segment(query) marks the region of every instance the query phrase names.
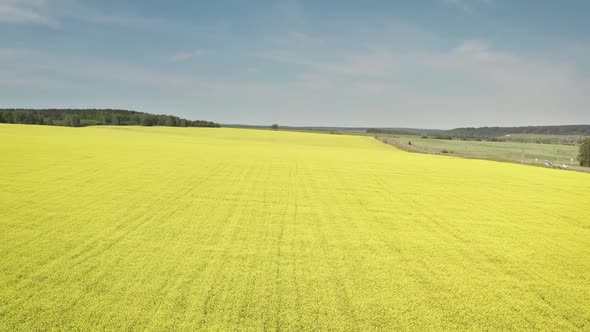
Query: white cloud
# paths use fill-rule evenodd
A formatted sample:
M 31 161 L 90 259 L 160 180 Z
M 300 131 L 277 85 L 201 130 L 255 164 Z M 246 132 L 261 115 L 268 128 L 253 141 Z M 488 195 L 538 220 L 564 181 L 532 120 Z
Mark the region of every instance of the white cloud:
M 343 53 L 336 56 L 334 61 L 324 61 L 320 60 L 301 52 L 279 51 L 271 51 L 257 54 L 260 58 L 277 62 L 297 65 L 307 67 L 316 71 L 325 72 L 338 75 L 349 76 L 383 77 L 391 74 L 393 68 L 391 59 L 392 55 L 389 51 L 380 50 L 372 52 L 359 54 Z
M 570 91 L 577 91 L 579 87 L 588 89 L 590 81 L 579 75 L 574 64 L 565 62 L 561 63 L 554 63 L 535 58 L 522 56 L 507 52 L 495 51 L 485 42 L 472 40 L 464 42 L 451 51 L 444 54 L 431 55 L 425 58 L 423 63 L 438 68 L 447 69 L 459 73 L 468 74 L 493 84 L 496 92 L 501 92 L 529 98 L 541 99 L 551 96 L 561 95 Z
M 60 28 L 62 20 L 66 18 L 84 22 L 105 25 L 133 27 L 165 27 L 171 25 L 167 22 L 159 19 L 136 16 L 132 16 L 113 14 L 106 15 L 92 8 L 84 6 L 83 3 L 76 0 L 0 0 L 0 24 L 24 24 L 45 26 L 53 28 Z
M 126 84 L 130 87 L 153 87 L 173 90 L 190 91 L 207 88 L 214 85 L 199 81 L 188 75 L 174 74 L 155 69 L 149 69 L 132 64 L 105 60 L 88 57 L 68 56 L 23 49 L 0 49 L 0 59 L 11 65 L 0 69 L 0 76 L 4 77 L 3 86 L 8 88 L 11 82 L 15 83 L 14 88 L 24 88 L 24 84 L 28 82 L 34 87 L 38 86 L 36 81 L 61 81 L 101 83 L 105 82 L 115 84 Z M 19 79 L 30 75 L 31 79 Z
M 145 27 L 161 25 L 165 22 L 155 19 L 142 17 L 132 16 L 103 15 L 97 14 L 99 15 L 93 15 L 86 18 L 87 21 L 98 24 L 128 26 Z
M 177 61 L 187 61 L 208 54 L 208 52 L 203 50 L 194 50 L 196 51 L 183 52 L 179 52 L 175 54 L 171 57 L 172 60 Z
M 395 57 L 389 50 L 378 50 L 365 54 L 358 54 L 350 55 L 347 61 L 342 64 L 324 65 L 323 68 L 336 74 L 355 76 L 378 77 L 383 77 L 392 75 L 396 62 L 394 58 Z
M 362 97 L 374 97 L 381 96 L 389 92 L 395 91 L 397 90 L 397 86 L 389 84 L 375 83 L 360 82 L 352 84 L 351 91 L 352 95 Z
M 273 31 L 259 38 L 265 40 L 256 45 L 256 55 L 270 63 L 260 65 L 265 75 L 226 75 L 221 71 L 208 77 L 202 72 L 173 73 L 170 61 L 187 61 L 209 54 L 203 50 L 191 50 L 163 56 L 160 64 L 150 63 L 149 67 L 136 63 L 119 63 L 104 59 L 40 54 L 32 55 L 26 50 L 0 50 L 0 86 L 20 91 L 54 86 L 53 82 L 60 82 L 66 86 L 65 90 L 78 88 L 88 96 L 99 96 L 108 101 L 117 90 L 125 92 L 121 100 L 150 106 L 145 99 L 156 98 L 173 108 L 184 102 L 191 111 L 196 104 L 212 112 L 221 109 L 254 110 L 261 121 L 280 121 L 291 124 L 368 125 L 447 127 L 467 125 L 504 125 L 553 124 L 590 121 L 586 108 L 590 103 L 590 82 L 571 59 L 565 56 L 559 61 L 548 59 L 546 53 L 534 55 L 501 50 L 484 40 L 466 40 L 449 48 L 447 39 L 442 40 L 407 24 L 367 24 L 344 22 L 342 26 L 329 22 L 332 33 L 312 34 L 302 26 L 290 26 L 278 32 Z M 87 10 L 78 19 L 99 24 L 133 26 L 149 26 L 153 20 L 138 17 L 102 16 Z M 253 53 L 237 49 L 235 56 L 245 58 L 242 71 L 256 73 L 260 62 L 247 58 Z M 582 41 L 570 50 L 587 64 L 588 44 Z M 252 115 L 235 111 L 226 121 L 238 122 Z M 301 117 L 302 112 L 317 113 L 326 120 L 320 123 L 303 122 L 318 120 L 316 116 Z M 38 0 L 41 15 L 52 17 L 44 1 Z M 183 27 L 174 26 L 169 32 L 186 33 Z M 126 99 L 131 92 L 146 98 Z M 483 1 L 465 1 L 470 7 Z M 219 38 L 236 38 L 227 32 Z M 10 92 L 5 92 L 3 99 L 12 97 Z M 0 4 L 17 3 L 0 0 Z
M 46 1 L 40 0 L 0 0 L 0 23 L 11 24 L 30 24 L 48 26 L 54 28 L 59 27 L 59 22 L 49 14 L 48 5 Z
M 30 51 L 26 49 L 8 48 L 0 48 L 0 60 L 9 60 L 20 57 L 24 56 L 30 53 Z
M 292 31 L 289 33 L 289 37 L 291 37 L 290 43 L 291 42 L 297 42 L 305 44 L 311 43 L 315 43 L 319 44 L 323 43 L 323 40 L 319 38 L 300 32 L 296 31 Z
M 326 78 L 319 75 L 305 74 L 300 76 L 301 85 L 307 89 L 317 91 L 323 91 L 333 88 L 333 82 L 329 79 Z
M 441 0 L 442 3 L 448 6 L 450 6 L 458 8 L 464 11 L 469 13 L 473 13 L 475 9 L 475 7 L 481 4 L 489 4 L 493 1 L 491 0 Z
M 65 82 L 61 80 L 57 80 L 44 77 L 36 77 L 22 78 L 14 77 L 12 78 L 0 78 L 0 87 L 5 88 L 27 89 L 36 90 L 47 90 L 52 89 L 57 87 L 61 87 L 65 86 Z
M 442 0 L 443 3 L 450 6 L 454 6 L 468 12 L 470 12 L 472 11 L 471 7 L 467 5 L 467 3 L 463 0 Z
M 439 50 L 424 48 L 398 48 L 392 40 L 392 46 L 370 47 L 355 44 L 354 50 L 333 49 L 330 45 L 330 38 L 323 37 L 327 45 L 320 47 L 285 47 L 260 54 L 261 58 L 280 64 L 287 64 L 306 74 L 303 81 L 306 88 L 324 92 L 324 102 L 338 97 L 349 106 L 388 116 L 387 110 L 403 110 L 408 112 L 399 119 L 420 123 L 419 117 L 427 117 L 433 124 L 460 121 L 466 125 L 560 124 L 564 121 L 577 122 L 590 120 L 586 114 L 585 120 L 580 120 L 590 104 L 590 80 L 582 74 L 573 61 L 552 61 L 544 58 L 498 50 L 484 40 L 466 40 L 447 50 Z M 370 104 L 356 104 L 355 98 L 370 97 Z M 437 112 L 446 116 L 437 117 Z

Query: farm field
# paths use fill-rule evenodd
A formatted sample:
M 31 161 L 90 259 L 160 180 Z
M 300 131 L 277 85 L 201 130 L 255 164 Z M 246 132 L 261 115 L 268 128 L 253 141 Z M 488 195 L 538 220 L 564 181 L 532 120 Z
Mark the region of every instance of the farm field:
M 560 135 L 538 134 L 510 134 L 510 136 L 501 136 L 500 139 L 510 142 L 542 143 L 547 144 L 579 144 L 586 138 L 589 136 L 575 135 Z
M 439 153 L 443 150 L 447 150 L 450 154 L 460 156 L 505 161 L 515 161 L 520 162 L 522 157 L 522 151 L 523 147 L 525 151 L 525 162 L 532 164 L 543 164 L 547 159 L 556 163 L 565 163 L 575 165 L 579 165 L 577 160 L 578 150 L 578 146 L 574 145 L 536 143 L 510 142 L 474 141 L 431 139 L 421 138 L 417 136 L 402 136 L 400 137 L 385 137 L 388 139 L 392 139 L 402 144 L 407 144 L 411 141 L 412 145 L 429 153 Z
M 589 330 L 590 322 L 590 174 L 546 169 L 513 164 L 404 152 L 371 137 L 219 128 L 105 127 L 75 128 L 0 124 L 0 330 L 230 330 L 239 329 L 262 330 Z

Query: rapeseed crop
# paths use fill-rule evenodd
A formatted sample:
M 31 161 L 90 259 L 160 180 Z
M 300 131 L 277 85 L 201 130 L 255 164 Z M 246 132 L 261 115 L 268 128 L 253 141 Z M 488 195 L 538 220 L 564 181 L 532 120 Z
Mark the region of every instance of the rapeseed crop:
M 68 128 L 0 124 L 0 330 L 198 330 L 467 330 L 589 330 L 590 320 L 590 175 L 487 161 L 407 153 L 368 137 L 234 129 L 138 127 L 102 127 Z

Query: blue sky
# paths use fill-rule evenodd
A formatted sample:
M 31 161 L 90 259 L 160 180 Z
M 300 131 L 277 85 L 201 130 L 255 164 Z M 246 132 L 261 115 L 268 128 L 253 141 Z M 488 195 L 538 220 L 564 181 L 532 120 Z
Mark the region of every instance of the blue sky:
M 431 0 L 413 1 L 190 1 L 0 0 L 0 107 L 40 107 L 123 108 L 155 113 L 173 114 L 192 119 L 204 119 L 225 123 L 302 125 L 449 128 L 463 126 L 577 124 L 590 122 L 590 1 Z

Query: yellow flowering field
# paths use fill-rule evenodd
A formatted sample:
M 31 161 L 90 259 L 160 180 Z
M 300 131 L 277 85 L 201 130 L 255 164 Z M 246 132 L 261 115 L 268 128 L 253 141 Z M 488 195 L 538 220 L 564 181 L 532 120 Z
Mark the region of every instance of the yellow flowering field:
M 260 330 L 589 330 L 590 322 L 590 174 L 486 161 L 407 153 L 368 137 L 218 128 L 110 127 L 73 128 L 0 124 L 0 330 Z

